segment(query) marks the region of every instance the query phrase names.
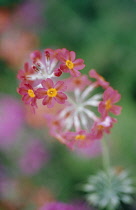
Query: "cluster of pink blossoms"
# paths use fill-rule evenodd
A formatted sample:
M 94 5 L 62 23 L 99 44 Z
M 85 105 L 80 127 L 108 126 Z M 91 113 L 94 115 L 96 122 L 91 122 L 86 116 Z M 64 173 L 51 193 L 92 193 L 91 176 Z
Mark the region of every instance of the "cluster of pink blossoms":
M 118 91 L 113 89 L 107 81 L 94 70 L 89 70 L 89 77 L 95 81 L 90 80 L 87 75 L 82 75 L 79 70 L 82 70 L 85 66 L 83 59 L 76 59 L 76 55 L 74 51 L 68 51 L 66 48 L 54 50 L 46 49 L 43 54 L 39 51 L 34 51 L 30 56 L 30 61 L 24 64 L 24 69 L 19 71 L 18 78 L 21 82 L 17 92 L 22 95 L 22 99 L 25 103 L 30 105 L 33 109 L 37 108 L 37 101 L 42 99 L 42 104 L 51 109 L 56 103 L 61 104 L 59 109 L 57 108 L 55 113 L 45 113 L 45 117 L 50 131 L 50 134 L 71 148 L 78 147 L 87 147 L 91 145 L 94 140 L 102 139 L 104 133 L 109 133 L 114 123 L 118 121 L 109 115 L 112 113 L 119 116 L 122 107 L 114 104 L 119 101 L 121 96 Z M 103 93 L 92 95 L 92 92 L 98 87 L 102 87 Z M 68 77 L 65 80 L 63 76 L 66 72 Z

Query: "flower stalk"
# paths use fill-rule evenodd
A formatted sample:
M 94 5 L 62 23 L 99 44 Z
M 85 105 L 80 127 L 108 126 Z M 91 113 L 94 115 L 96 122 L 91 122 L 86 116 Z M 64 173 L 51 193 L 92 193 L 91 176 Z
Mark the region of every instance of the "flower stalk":
M 107 139 L 104 138 L 101 142 L 102 146 L 102 161 L 103 167 L 107 173 L 109 172 L 110 168 L 110 160 L 109 149 L 107 143 Z

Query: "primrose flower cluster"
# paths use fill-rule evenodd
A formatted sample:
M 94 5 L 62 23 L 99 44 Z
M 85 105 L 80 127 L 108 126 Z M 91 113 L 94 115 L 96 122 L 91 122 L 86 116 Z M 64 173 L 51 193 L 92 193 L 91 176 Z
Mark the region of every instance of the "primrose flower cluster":
M 47 108 L 53 108 L 57 103 L 61 105 L 56 107 L 56 112 L 49 112 L 44 114 L 50 131 L 50 134 L 66 145 L 71 148 L 78 147 L 87 147 L 91 145 L 94 140 L 102 139 L 104 133 L 109 133 L 114 123 L 118 121 L 109 115 L 111 114 L 119 115 L 121 111 L 121 107 L 114 104 L 120 100 L 121 96 L 118 91 L 113 89 L 107 81 L 94 70 L 89 70 L 89 77 L 86 75 L 82 75 L 80 71 L 85 67 L 84 60 L 82 59 L 76 59 L 76 53 L 63 48 L 54 50 L 50 49 L 45 49 L 43 53 L 39 51 L 34 51 L 30 56 L 30 61 L 25 63 L 23 69 L 19 71 L 17 78 L 20 80 L 20 85 L 17 92 L 22 95 L 22 99 L 24 103 L 30 105 L 35 110 L 37 106 L 38 99 L 42 101 L 43 106 L 47 106 Z M 96 93 L 92 95 L 98 87 L 102 87 L 103 93 Z M 64 74 L 66 75 L 64 80 Z

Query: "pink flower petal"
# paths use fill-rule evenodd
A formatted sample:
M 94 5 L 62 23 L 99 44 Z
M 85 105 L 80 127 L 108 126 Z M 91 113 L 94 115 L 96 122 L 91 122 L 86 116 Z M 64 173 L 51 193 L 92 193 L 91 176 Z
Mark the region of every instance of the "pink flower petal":
M 42 105 L 47 105 L 48 108 L 52 108 L 53 107 L 55 102 L 54 98 L 50 97 L 47 95 L 48 96 L 44 96 L 46 97 L 44 98 L 42 103 L 44 104 Z
M 116 115 L 119 115 L 121 113 L 122 107 L 117 105 L 112 105 L 112 108 L 109 110 Z
M 42 103 L 43 105 L 47 105 L 51 99 L 48 95 L 46 95 L 43 100 Z
M 111 96 L 113 93 L 113 88 L 112 87 L 108 87 L 105 91 L 103 97 L 103 98 L 105 101 L 111 98 Z
M 85 67 L 84 60 L 82 59 L 77 59 L 72 63 L 74 63 L 74 67 L 76 70 L 80 70 L 84 68 Z
M 22 100 L 27 104 L 29 104 L 31 101 L 31 99 L 28 94 L 27 94 L 23 96 Z
M 50 98 L 49 103 L 47 105 L 48 108 L 52 108 L 54 106 L 55 102 L 55 98 Z
M 19 88 L 18 93 L 19 91 L 19 94 L 23 95 L 27 94 L 27 91 L 25 87 L 21 87 L 23 88 Z
M 37 100 L 35 96 L 33 99 L 32 97 L 31 104 L 32 106 L 36 106 L 37 108 L 36 100 Z
M 102 101 L 102 103 L 101 101 L 98 107 L 99 114 L 100 113 L 101 113 L 103 117 L 104 116 L 105 116 L 107 112 L 106 111 L 105 106 L 105 102 Z
M 118 92 L 117 90 L 114 90 L 112 95 L 111 98 L 111 99 L 113 103 L 117 103 L 121 98 L 121 96 Z
M 66 91 L 67 87 L 66 85 L 65 87 L 65 83 L 62 81 L 58 81 L 54 87 L 57 91 Z
M 93 69 L 92 68 L 89 72 L 89 76 L 93 78 L 96 78 L 97 80 L 98 76 L 97 72 Z
M 69 56 L 69 60 L 74 61 L 76 56 L 76 55 L 74 51 L 70 51 Z
M 58 60 L 59 60 L 64 63 L 66 62 L 67 58 L 65 58 L 69 56 L 65 56 L 65 52 L 64 54 L 61 52 L 59 52 L 57 56 Z
M 69 71 L 68 67 L 64 64 L 62 64 L 61 63 L 60 68 L 63 72 L 68 73 Z
M 41 83 L 43 87 L 47 90 L 51 88 L 54 88 L 54 84 L 52 80 L 48 78 L 47 79 L 42 81 Z
M 79 65 L 74 66 L 74 69 L 77 70 L 83 70 L 81 69 L 85 68 L 85 64 L 80 64 L 82 65 L 77 66 Z
M 60 92 L 58 92 L 57 96 L 55 98 L 56 101 L 61 104 L 64 104 L 66 99 L 67 99 L 67 97 L 64 93 Z
M 47 92 L 46 91 L 44 88 L 38 88 L 35 93 L 38 99 L 44 98 Z
M 69 70 L 69 71 L 71 75 L 71 76 L 76 77 L 80 76 L 81 74 L 79 71 L 74 68 L 74 69 Z

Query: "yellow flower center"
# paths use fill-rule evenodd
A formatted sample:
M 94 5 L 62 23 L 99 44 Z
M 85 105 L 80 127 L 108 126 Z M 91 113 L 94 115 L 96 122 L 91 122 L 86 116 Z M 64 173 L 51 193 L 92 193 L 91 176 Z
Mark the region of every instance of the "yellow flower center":
M 104 126 L 102 125 L 98 125 L 98 130 L 103 130 L 104 128 Z
M 104 77 L 100 76 L 98 77 L 103 81 L 105 81 Z
M 66 65 L 69 69 L 73 69 L 74 65 L 72 61 L 68 60 L 66 60 Z
M 78 135 L 74 138 L 77 140 L 83 140 L 87 137 L 84 135 Z
M 54 88 L 50 88 L 49 90 L 48 88 L 47 95 L 50 97 L 56 97 L 57 93 L 57 90 Z
M 34 91 L 31 89 L 28 90 L 28 95 L 32 98 L 36 97 L 35 96 Z
M 105 102 L 106 110 L 109 110 L 112 106 L 110 98 L 109 100 L 108 100 Z

